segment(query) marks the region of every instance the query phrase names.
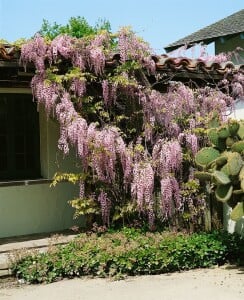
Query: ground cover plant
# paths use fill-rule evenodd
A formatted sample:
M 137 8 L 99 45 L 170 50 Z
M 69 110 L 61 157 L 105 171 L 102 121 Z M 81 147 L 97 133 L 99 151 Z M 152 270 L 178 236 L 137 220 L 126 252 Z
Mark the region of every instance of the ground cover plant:
M 214 265 L 221 265 L 227 262 L 238 263 L 244 263 L 244 242 L 243 238 L 236 234 L 232 234 L 222 231 L 218 231 L 210 233 L 200 233 L 190 234 L 163 232 L 152 232 L 131 228 L 124 228 L 118 231 L 110 231 L 99 233 L 90 232 L 89 234 L 84 233 L 65 246 L 52 247 L 45 253 L 26 254 L 22 257 L 12 256 L 12 263 L 11 267 L 13 272 L 18 278 L 30 283 L 52 282 L 64 278 L 69 278 L 85 276 L 100 277 L 110 277 L 116 279 L 124 278 L 125 276 L 129 276 L 145 274 L 159 274 L 169 272 L 192 269 L 202 267 L 210 267 Z
M 205 194 L 194 174 L 194 156 L 199 149 L 208 144 L 208 140 L 204 134 L 210 123 L 217 121 L 220 125 L 226 121 L 225 114 L 237 95 L 243 94 L 243 73 L 232 74 L 214 85 L 199 86 L 190 80 L 185 84 L 164 78 L 156 69 L 157 57 L 152 52 L 148 44 L 141 39 L 129 28 L 122 28 L 115 34 L 110 32 L 109 23 L 103 22 L 94 28 L 89 26 L 83 18 L 72 18 L 67 26 L 52 25 L 45 21 L 40 33 L 21 47 L 21 62 L 25 66 L 33 62 L 36 72 L 31 84 L 34 96 L 39 106 L 44 107 L 48 116 L 56 119 L 60 126 L 59 151 L 68 156 L 71 148 L 75 149 L 77 157 L 77 173 L 57 173 L 54 179 L 53 185 L 65 180 L 80 186 L 80 194 L 69 203 L 76 209 L 75 216 L 85 215 L 107 226 L 118 223 L 130 223 L 136 220 L 147 220 L 152 229 L 158 223 L 181 227 L 191 223 L 197 227 L 206 207 Z M 220 60 L 227 59 L 222 55 Z

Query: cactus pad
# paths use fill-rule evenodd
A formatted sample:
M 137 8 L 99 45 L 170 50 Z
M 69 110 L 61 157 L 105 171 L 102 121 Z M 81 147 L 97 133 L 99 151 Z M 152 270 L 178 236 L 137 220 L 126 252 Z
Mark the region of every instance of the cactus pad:
M 220 170 L 224 173 L 229 176 L 230 175 L 227 167 L 227 164 L 225 164 Z
M 226 202 L 230 199 L 232 195 L 233 187 L 231 184 L 226 184 L 228 185 L 218 185 L 215 191 L 215 195 L 218 200 L 225 203 Z
M 240 180 L 240 186 L 243 191 L 244 191 L 244 178 Z
M 230 155 L 229 155 L 228 160 L 226 166 L 228 171 L 227 171 L 229 175 L 238 175 L 243 165 L 243 161 L 241 155 L 239 153 L 235 152 L 229 154 L 232 154 Z
M 198 179 L 200 180 L 198 181 L 211 181 L 212 179 L 212 174 L 208 172 L 202 172 L 204 171 L 200 172 L 202 171 L 197 171 L 194 173 L 194 177 Z
M 242 153 L 242 152 L 244 149 L 244 140 L 236 142 L 231 146 L 231 150 L 235 152 Z
M 239 179 L 242 180 L 244 179 L 244 166 L 243 166 L 240 171 L 239 175 Z
M 211 128 L 207 130 L 207 134 L 210 141 L 213 145 L 217 145 L 218 143 L 218 137 L 219 139 L 218 135 L 217 130 L 216 128 Z
M 242 122 L 239 123 L 239 128 L 237 134 L 240 138 L 242 141 L 244 138 L 244 123 Z
M 195 157 L 196 164 L 199 166 L 204 167 L 205 167 L 212 162 L 218 157 L 220 156 L 220 152 L 217 150 L 211 147 L 206 147 L 204 148 L 203 148 L 199 151 L 197 153 Z
M 226 147 L 230 148 L 236 141 L 233 137 L 227 137 L 226 142 Z
M 220 138 L 218 138 L 218 142 L 216 146 L 219 150 L 224 151 L 226 148 L 226 139 Z
M 230 215 L 231 219 L 235 221 L 237 221 L 242 217 L 244 216 L 244 203 L 243 201 L 238 203 L 237 204 L 233 209 Z
M 218 184 L 225 185 L 230 183 L 231 182 L 229 177 L 223 172 L 215 170 L 213 173 L 213 177 L 216 181 Z
M 219 138 L 224 139 L 228 137 L 229 137 L 230 134 L 228 128 L 225 126 L 221 126 L 223 127 L 220 127 L 217 131 Z
M 228 122 L 228 126 L 229 132 L 231 136 L 235 136 L 237 133 L 240 126 L 237 120 L 231 119 Z

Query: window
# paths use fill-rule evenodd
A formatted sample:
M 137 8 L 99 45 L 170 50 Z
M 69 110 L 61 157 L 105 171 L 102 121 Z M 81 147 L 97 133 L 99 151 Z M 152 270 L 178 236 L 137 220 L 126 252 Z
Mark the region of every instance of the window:
M 32 100 L 32 95 L 24 94 L 0 94 L 0 180 L 15 180 L 40 178 L 40 153 L 39 130 L 39 116 L 36 108 L 36 104 Z

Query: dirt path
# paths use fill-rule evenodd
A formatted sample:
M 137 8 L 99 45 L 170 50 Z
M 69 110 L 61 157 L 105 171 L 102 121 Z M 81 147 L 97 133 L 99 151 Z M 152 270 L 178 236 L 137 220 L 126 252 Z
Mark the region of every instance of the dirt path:
M 3 300 L 56 300 L 93 300 L 97 299 L 106 300 L 169 300 L 194 300 L 244 300 L 244 269 L 240 268 L 222 267 L 223 268 L 203 269 L 162 275 L 150 276 L 131 277 L 125 280 L 117 281 L 111 281 L 107 279 L 81 279 L 65 280 L 47 285 L 27 285 L 17 288 L 5 288 L 0 290 L 0 299 Z

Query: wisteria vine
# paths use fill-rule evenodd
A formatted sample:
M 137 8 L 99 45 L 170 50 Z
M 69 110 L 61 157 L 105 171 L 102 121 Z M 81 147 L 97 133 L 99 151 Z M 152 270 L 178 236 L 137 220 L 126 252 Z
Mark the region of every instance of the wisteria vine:
M 208 121 L 217 115 L 220 122 L 224 122 L 227 107 L 233 103 L 233 97 L 222 88 L 191 88 L 179 82 L 169 82 L 167 93 L 162 93 L 151 86 L 148 76 L 156 76 L 156 64 L 148 45 L 127 28 L 122 28 L 115 38 L 106 31 L 88 38 L 79 39 L 66 35 L 57 36 L 53 41 L 48 41 L 38 34 L 21 48 L 21 62 L 26 68 L 30 62 L 34 64 L 36 71 L 31 83 L 34 97 L 45 108 L 47 115 L 55 116 L 60 125 L 60 135 L 57 147 L 67 156 L 71 146 L 75 148 L 83 173 L 90 173 L 96 201 L 100 206 L 103 223 L 109 226 L 116 205 L 130 202 L 136 204 L 138 214 L 147 215 L 151 228 L 157 218 L 168 221 L 175 215 L 183 212 L 188 206 L 192 206 L 191 197 L 184 197 L 182 191 L 191 174 L 184 161 L 191 162 L 193 156 L 206 141 L 201 137 L 201 128 L 206 128 Z M 243 94 L 243 74 L 234 75 L 232 84 L 227 80 L 221 83 L 225 86 L 232 86 L 232 95 Z M 85 199 L 89 183 L 80 180 L 80 199 Z

